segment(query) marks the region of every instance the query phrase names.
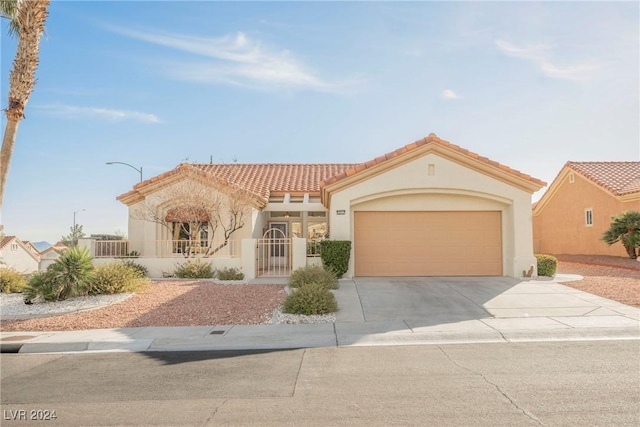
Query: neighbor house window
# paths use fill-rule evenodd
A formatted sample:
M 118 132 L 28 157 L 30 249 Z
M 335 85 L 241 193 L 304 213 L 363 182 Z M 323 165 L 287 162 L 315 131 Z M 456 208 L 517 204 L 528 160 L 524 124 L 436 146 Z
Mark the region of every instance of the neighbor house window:
M 11 250 L 14 251 L 18 250 L 18 244 L 16 243 L 12 243 L 11 246 Z
M 587 208 L 589 209 L 585 209 L 585 225 L 588 226 L 592 226 L 593 224 L 593 212 L 591 208 Z

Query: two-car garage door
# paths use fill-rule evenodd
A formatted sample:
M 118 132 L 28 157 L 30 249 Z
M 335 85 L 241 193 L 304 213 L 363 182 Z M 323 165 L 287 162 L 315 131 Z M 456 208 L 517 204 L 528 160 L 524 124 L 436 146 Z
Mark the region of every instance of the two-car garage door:
M 500 211 L 456 211 L 382 212 L 356 211 L 355 216 L 354 244 L 356 276 L 477 276 L 502 275 L 502 246 L 501 215 Z

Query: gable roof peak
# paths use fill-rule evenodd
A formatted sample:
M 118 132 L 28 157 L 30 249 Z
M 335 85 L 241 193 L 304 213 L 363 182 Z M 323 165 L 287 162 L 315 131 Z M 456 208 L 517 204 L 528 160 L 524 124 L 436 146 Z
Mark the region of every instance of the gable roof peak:
M 414 151 L 422 147 L 427 147 L 433 145 L 438 146 L 472 161 L 487 165 L 522 180 L 535 187 L 542 187 L 546 185 L 545 182 L 528 175 L 473 152 L 440 138 L 435 133 L 431 133 L 426 137 L 422 138 L 393 151 L 387 153 L 372 160 L 363 163 L 325 180 L 321 183 L 321 187 L 325 187 L 346 178 L 370 168 L 376 167 L 381 164 Z

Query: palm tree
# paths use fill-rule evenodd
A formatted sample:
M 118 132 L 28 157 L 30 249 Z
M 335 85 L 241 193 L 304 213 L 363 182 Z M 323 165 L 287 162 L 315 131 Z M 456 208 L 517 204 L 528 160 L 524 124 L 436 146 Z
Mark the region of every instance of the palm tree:
M 612 221 L 608 230 L 603 235 L 602 240 L 609 245 L 611 245 L 619 241 L 623 244 L 628 254 L 631 259 L 637 259 L 636 247 L 640 247 L 640 212 L 636 211 L 627 211 L 616 217 Z
M 11 20 L 9 33 L 18 37 L 18 43 L 12 69 L 9 76 L 9 82 L 8 105 L 5 111 L 7 119 L 0 155 L 0 208 L 1 210 L 9 167 L 17 133 L 18 125 L 24 116 L 24 111 L 28 100 L 36 83 L 35 76 L 39 61 L 39 45 L 44 29 L 45 22 L 48 14 L 47 9 L 51 0 L 0 0 L 0 16 Z

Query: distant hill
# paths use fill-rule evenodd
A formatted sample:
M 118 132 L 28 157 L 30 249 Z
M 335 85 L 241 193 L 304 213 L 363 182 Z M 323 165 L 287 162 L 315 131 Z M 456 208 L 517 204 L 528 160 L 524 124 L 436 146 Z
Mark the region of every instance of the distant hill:
M 39 251 L 41 252 L 52 246 L 51 244 L 45 241 L 41 241 L 37 242 L 31 242 L 38 250 Z

